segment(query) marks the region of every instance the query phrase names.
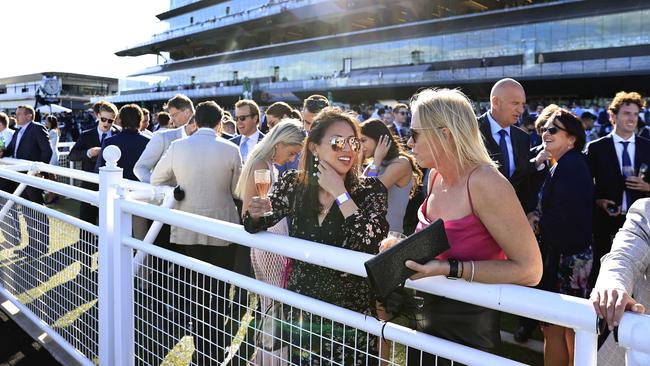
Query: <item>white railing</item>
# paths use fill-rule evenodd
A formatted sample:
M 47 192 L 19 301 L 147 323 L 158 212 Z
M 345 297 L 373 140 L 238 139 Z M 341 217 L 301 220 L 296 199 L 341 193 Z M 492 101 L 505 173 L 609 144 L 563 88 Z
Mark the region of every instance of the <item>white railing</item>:
M 37 210 L 53 219 L 64 221 L 98 236 L 98 306 L 96 334 L 88 334 L 97 345 L 92 352 L 63 328 L 53 326 L 54 315 L 61 315 L 62 311 L 48 307 L 49 301 L 19 305 L 17 289 L 0 276 L 0 287 L 25 311 L 45 321 L 43 329 L 49 333 L 55 332 L 68 351 L 79 354 L 101 365 L 164 364 L 193 360 L 199 364 L 228 360 L 235 364 L 292 364 L 304 359 L 320 359 L 322 363 L 401 365 L 407 362 L 409 351 L 418 350 L 470 365 L 518 364 L 517 362 L 428 335 L 391 323 L 383 328 L 383 336 L 392 343 L 379 341 L 384 324 L 379 320 L 255 280 L 251 278 L 152 245 L 150 235 L 143 242 L 131 236 L 131 216 L 135 215 L 243 245 L 280 254 L 291 258 L 359 276 L 365 277 L 364 263 L 371 255 L 268 233 L 248 234 L 241 226 L 133 200 L 144 196 L 162 198 L 160 191 L 146 184 L 123 180 L 121 169 L 111 166 L 120 154 L 106 149 L 107 167 L 102 168 L 99 175 L 4 159 L 12 169 L 0 168 L 0 177 L 91 202 L 100 206 L 100 227 L 80 222 L 7 193 L 0 193 L 0 198 L 15 201 L 18 205 Z M 575 365 L 594 365 L 596 361 L 596 315 L 587 300 L 511 285 L 491 285 L 453 281 L 443 278 L 430 278 L 407 282 L 406 287 L 498 310 L 576 329 Z M 635 359 L 638 365 L 650 359 L 650 316 L 625 313 L 618 331 L 619 344 L 628 349 L 628 363 Z M 20 173 L 31 168 L 99 182 L 100 192 L 92 192 Z M 259 322 L 263 319 L 273 319 L 280 325 L 280 333 L 261 333 Z M 36 269 L 26 273 L 46 283 L 41 257 L 30 258 Z M 261 346 L 260 333 L 282 345 L 274 352 L 265 352 Z M 265 314 L 257 305 L 260 301 L 269 304 L 280 304 L 283 311 L 277 314 Z M 134 249 L 142 255 L 134 264 Z M 87 302 L 72 304 L 82 308 Z M 3 225 L 2 233 L 10 231 Z

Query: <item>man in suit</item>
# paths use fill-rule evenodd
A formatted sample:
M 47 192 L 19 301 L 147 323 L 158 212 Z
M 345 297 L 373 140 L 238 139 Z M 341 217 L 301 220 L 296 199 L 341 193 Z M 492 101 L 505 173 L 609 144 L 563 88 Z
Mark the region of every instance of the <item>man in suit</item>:
M 619 324 L 624 312 L 629 311 L 650 315 L 650 238 L 648 229 L 650 225 L 650 199 L 644 198 L 636 201 L 629 209 L 624 225 L 614 238 L 611 250 L 602 260 L 602 267 L 590 299 L 599 317 L 607 322 L 611 330 Z M 625 350 L 616 343 L 613 334 L 609 334 L 598 352 L 598 365 L 625 365 Z
M 645 164 L 646 170 L 650 163 L 650 141 L 635 135 L 638 121 L 638 116 L 645 103 L 639 94 L 634 92 L 618 92 L 608 108 L 611 123 L 613 127 L 612 133 L 594 141 L 587 145 L 587 159 L 595 182 L 594 243 L 594 264 L 590 280 L 595 282 L 600 266 L 600 258 L 610 251 L 613 236 L 621 227 L 625 220 L 625 214 L 630 206 L 637 200 L 647 196 L 650 191 L 650 173 L 643 174 L 641 167 Z
M 399 103 L 394 106 L 392 111 L 393 119 L 392 125 L 389 126 L 389 129 L 399 140 L 405 147 L 407 142 L 410 137 L 410 130 L 407 124 L 407 120 L 408 114 L 409 109 L 407 105 L 402 103 Z
M 120 132 L 114 125 L 117 114 L 117 109 L 115 105 L 109 102 L 103 101 L 99 101 L 93 106 L 93 110 L 96 110 L 97 122 L 96 127 L 83 132 L 70 151 L 69 158 L 70 161 L 80 161 L 82 164 L 82 170 L 88 172 L 95 172 L 95 168 L 101 149 L 101 143 L 106 139 Z M 80 209 L 79 218 L 94 225 L 97 225 L 98 213 L 98 208 L 85 202 L 81 202 Z M 98 191 L 98 184 L 83 181 L 81 186 L 86 189 Z
M 500 172 L 506 177 L 513 186 L 520 201 L 525 209 L 528 186 L 528 181 L 532 166 L 528 158 L 529 153 L 530 139 L 528 134 L 515 125 L 526 107 L 526 96 L 522 85 L 513 79 L 506 78 L 495 83 L 490 93 L 490 109 L 478 119 L 480 129 L 486 147 L 493 160 L 498 163 Z
M 195 120 L 198 130 L 187 138 L 174 141 L 155 167 L 150 180 L 152 185 L 167 185 L 175 181 L 185 192 L 185 199 L 177 203 L 175 208 L 182 211 L 209 217 L 234 223 L 239 223 L 239 214 L 233 200 L 234 191 L 241 171 L 242 162 L 237 145 L 216 136 L 215 128 L 222 118 L 222 110 L 213 100 L 198 104 L 196 111 Z M 232 271 L 235 265 L 236 247 L 228 242 L 174 226 L 171 232 L 172 249 L 178 252 Z M 211 340 L 213 346 L 221 346 L 218 361 L 222 361 L 221 357 L 224 344 L 216 338 L 217 329 L 223 329 L 223 316 L 209 316 L 209 308 L 213 311 L 217 308 L 220 315 L 225 314 L 226 304 L 222 299 L 227 298 L 225 282 L 219 285 L 216 281 L 207 287 L 215 293 L 212 297 L 193 293 L 190 296 L 194 304 L 202 304 L 205 311 L 197 311 L 195 306 L 189 306 L 185 312 L 191 316 L 198 318 L 194 328 L 197 334 Z M 217 354 L 200 349 L 206 343 L 197 339 L 195 343 L 199 345 L 199 354 Z M 196 360 L 200 364 L 214 364 L 214 360 Z M 206 324 L 210 319 L 219 324 Z M 218 172 L 219 174 L 206 174 L 206 172 Z
M 498 164 L 500 172 L 512 185 L 522 206 L 527 212 L 534 209 L 527 206 L 528 198 L 529 179 L 533 171 L 533 164 L 529 160 L 530 136 L 524 131 L 515 125 L 526 109 L 526 96 L 522 85 L 514 79 L 507 78 L 497 81 L 491 89 L 490 98 L 490 109 L 478 119 L 479 127 L 486 147 L 492 159 Z M 515 334 L 515 339 L 520 342 L 527 341 L 536 325 L 536 321 L 521 317 L 518 328 Z
M 11 157 L 19 159 L 49 163 L 53 152 L 49 143 L 48 134 L 44 126 L 34 121 L 35 111 L 30 105 L 23 105 L 16 108 L 16 130 L 11 141 L 5 149 L 0 151 L 0 157 Z M 49 240 L 49 221 L 46 216 L 31 209 L 23 209 L 23 215 L 26 221 L 29 238 L 29 243 L 24 253 L 31 257 L 37 257 L 47 253 Z M 35 203 L 44 204 L 42 189 L 27 186 L 21 196 Z M 13 192 L 19 186 L 17 182 L 2 180 L 2 189 L 7 192 Z M 16 214 L 15 221 L 17 227 L 18 218 Z M 13 237 L 18 238 L 18 233 Z
M 259 107 L 255 101 L 247 99 L 238 101 L 235 105 L 235 118 L 239 132 L 239 135 L 229 140 L 239 147 L 242 160 L 245 162 L 248 155 L 259 141 L 265 136 L 258 128 L 260 116 L 260 111 Z

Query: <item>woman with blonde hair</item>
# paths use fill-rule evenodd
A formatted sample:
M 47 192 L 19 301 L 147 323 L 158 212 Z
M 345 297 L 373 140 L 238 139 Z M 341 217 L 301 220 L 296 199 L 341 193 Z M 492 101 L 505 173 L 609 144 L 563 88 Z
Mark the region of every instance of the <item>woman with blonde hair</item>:
M 450 247 L 435 259 L 423 265 L 410 261 L 405 265 L 416 272 L 412 279 L 434 276 L 443 276 L 485 283 L 508 283 L 532 286 L 539 282 L 542 272 L 542 263 L 536 240 L 512 186 L 500 173 L 486 151 L 470 101 L 461 91 L 446 89 L 426 89 L 412 97 L 411 107 L 413 115 L 410 138 L 407 142 L 420 166 L 431 169 L 427 197 L 418 212 L 418 231 L 438 219 L 443 219 Z M 500 342 L 499 312 L 493 310 L 432 295 L 425 295 L 425 304 L 414 327 L 418 330 L 486 351 L 495 350 Z M 433 356 L 411 349 L 407 357 L 413 361 L 422 359 L 427 364 L 434 361 Z M 381 244 L 384 248 L 394 244 L 395 240 L 387 239 Z

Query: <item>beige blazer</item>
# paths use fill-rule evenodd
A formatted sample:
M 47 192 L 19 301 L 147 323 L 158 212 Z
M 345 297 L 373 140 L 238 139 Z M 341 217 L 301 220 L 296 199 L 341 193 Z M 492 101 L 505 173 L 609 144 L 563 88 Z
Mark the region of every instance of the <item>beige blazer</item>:
M 159 131 L 153 134 L 153 136 L 133 168 L 133 173 L 140 181 L 149 183 L 152 171 L 163 155 L 167 150 L 173 141 L 180 139 L 186 136 L 184 130 L 185 126 L 183 126 L 178 128 Z M 176 181 L 170 181 L 168 185 L 175 186 Z
M 174 141 L 155 167 L 151 176 L 151 185 L 168 185 L 172 181 L 176 181 L 185 192 L 185 199 L 176 203 L 175 208 L 186 212 L 239 224 L 239 215 L 233 199 L 233 195 L 241 170 L 242 163 L 238 147 L 234 144 L 217 136 L 214 130 L 207 128 L 201 128 L 192 135 L 187 138 Z M 191 245 L 196 244 L 203 245 L 226 246 L 229 242 L 213 238 L 190 231 L 172 226 L 170 239 L 170 243 Z
M 646 314 L 650 314 L 650 198 L 638 199 L 628 211 L 625 223 L 616 236 L 613 242 L 611 251 L 602 258 L 601 270 L 595 286 L 597 289 L 616 288 L 624 290 L 638 302 L 644 305 L 646 309 Z M 598 352 L 598 365 L 625 365 L 625 350 L 614 343 L 613 334 L 611 334 Z

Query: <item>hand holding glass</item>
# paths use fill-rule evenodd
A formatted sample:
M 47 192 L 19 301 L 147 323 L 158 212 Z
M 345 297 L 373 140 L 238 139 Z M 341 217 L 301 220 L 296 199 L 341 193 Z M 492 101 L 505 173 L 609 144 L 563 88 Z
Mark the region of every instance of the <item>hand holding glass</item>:
M 254 171 L 254 179 L 259 197 L 262 199 L 267 199 L 269 190 L 271 185 L 271 174 L 270 170 L 266 169 L 260 169 Z M 269 216 L 273 214 L 270 210 L 269 212 L 265 212 L 262 216 Z

